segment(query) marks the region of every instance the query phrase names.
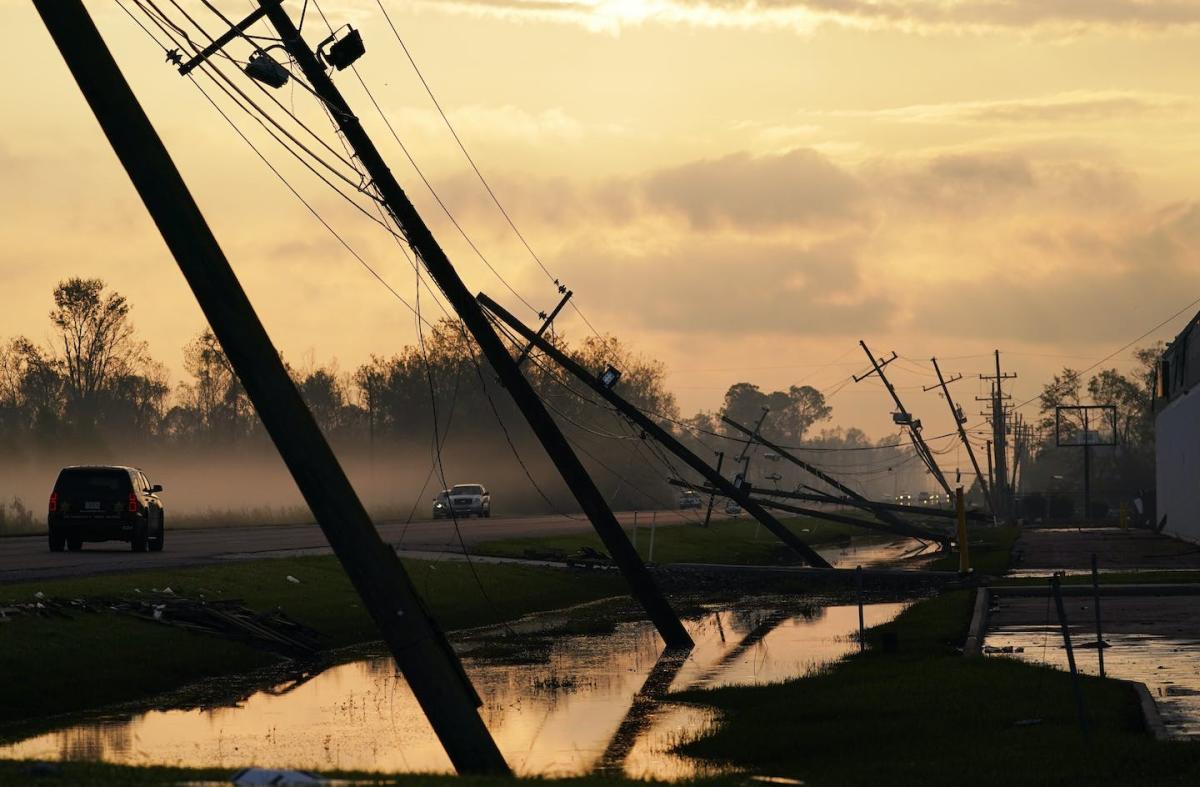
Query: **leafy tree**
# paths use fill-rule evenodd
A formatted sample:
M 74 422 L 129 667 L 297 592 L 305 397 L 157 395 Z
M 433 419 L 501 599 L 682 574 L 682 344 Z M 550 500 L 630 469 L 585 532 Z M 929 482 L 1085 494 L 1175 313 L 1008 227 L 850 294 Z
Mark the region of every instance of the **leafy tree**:
M 749 428 L 761 418 L 763 407 L 768 408 L 770 412 L 762 428 L 762 435 L 773 441 L 790 444 L 800 444 L 814 424 L 830 419 L 832 409 L 826 402 L 822 392 L 810 386 L 791 386 L 787 391 L 763 392 L 755 385 L 743 382 L 731 386 L 725 396 L 721 414 Z

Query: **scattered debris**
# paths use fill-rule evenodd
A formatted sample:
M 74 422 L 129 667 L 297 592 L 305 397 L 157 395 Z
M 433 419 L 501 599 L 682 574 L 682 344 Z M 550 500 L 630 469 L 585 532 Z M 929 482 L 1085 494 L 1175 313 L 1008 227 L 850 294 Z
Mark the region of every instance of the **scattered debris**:
M 576 552 L 570 555 L 566 559 L 566 563 L 569 567 L 580 568 L 611 567 L 613 563 L 612 559 L 606 554 L 589 546 L 583 546 Z
M 294 584 L 301 584 L 300 580 L 294 576 L 290 575 L 287 575 L 286 578 L 287 581 Z
M 322 634 L 290 618 L 280 608 L 257 613 L 238 600 L 194 600 L 182 597 L 167 587 L 155 598 L 113 598 L 105 597 L 62 599 L 36 594 L 37 601 L 16 603 L 0 608 L 0 621 L 7 621 L 16 616 L 71 619 L 76 614 L 113 612 L 163 624 L 230 639 L 287 656 L 309 656 L 321 649 Z

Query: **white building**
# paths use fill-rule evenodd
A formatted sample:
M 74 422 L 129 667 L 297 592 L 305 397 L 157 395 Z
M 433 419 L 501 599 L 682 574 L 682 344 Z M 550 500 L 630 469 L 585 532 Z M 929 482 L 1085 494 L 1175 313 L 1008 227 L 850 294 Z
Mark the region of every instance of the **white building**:
M 1157 517 L 1166 533 L 1194 542 L 1200 542 L 1200 314 L 1198 314 L 1167 348 L 1160 361 L 1155 406 Z

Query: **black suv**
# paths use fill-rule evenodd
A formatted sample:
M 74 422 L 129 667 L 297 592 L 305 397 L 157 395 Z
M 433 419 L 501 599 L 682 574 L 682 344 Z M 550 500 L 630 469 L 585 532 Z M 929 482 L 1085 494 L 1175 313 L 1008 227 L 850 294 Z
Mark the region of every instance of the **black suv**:
M 143 473 L 136 468 L 120 466 L 71 466 L 61 470 L 49 499 L 48 516 L 49 550 L 57 552 L 67 548 L 74 552 L 80 550 L 84 541 L 128 540 L 134 552 L 163 550 L 165 530 L 164 511 L 157 494 L 162 491 L 161 485 L 152 485 Z

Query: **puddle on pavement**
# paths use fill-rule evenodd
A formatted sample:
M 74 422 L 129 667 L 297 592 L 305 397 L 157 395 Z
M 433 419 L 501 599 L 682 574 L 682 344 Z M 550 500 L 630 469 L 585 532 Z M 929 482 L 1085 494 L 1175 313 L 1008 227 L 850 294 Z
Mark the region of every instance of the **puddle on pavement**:
M 675 779 L 704 774 L 706 766 L 669 753 L 677 745 L 695 737 L 718 721 L 709 709 L 661 701 L 666 692 L 688 688 L 767 683 L 806 674 L 856 649 L 857 606 L 804 607 L 793 600 L 758 600 L 755 608 L 717 607 L 685 622 L 697 645 L 685 658 L 659 658 L 660 641 L 648 622 L 622 623 L 613 634 L 558 638 L 546 664 L 500 665 L 466 657 L 465 667 L 484 702 L 481 714 L 511 766 L 521 775 L 567 776 L 608 769 L 636 777 Z M 259 690 L 234 707 L 148 712 L 78 724 L 2 747 L 0 757 L 84 760 L 141 765 L 294 767 L 313 770 L 356 769 L 395 772 L 450 772 L 450 764 L 389 656 L 378 656 L 336 666 L 299 685 L 287 684 Z M 905 607 L 904 602 L 865 605 L 867 627 L 891 620 Z
M 1187 738 L 1200 737 L 1200 662 L 1196 658 L 1200 651 L 1200 640 L 1141 633 L 1105 633 L 1102 638 L 1111 646 L 1104 648 L 1105 675 L 1113 678 L 1144 682 L 1154 699 L 1167 732 L 1170 737 Z M 1045 664 L 1064 671 L 1068 669 L 1066 650 L 1063 646 L 1061 628 L 1056 624 L 1049 626 L 1006 626 L 987 633 L 984 649 L 1025 648 L 1021 653 L 988 653 L 988 655 L 1019 659 L 1036 664 Z M 1071 632 L 1076 669 L 1085 674 L 1099 675 L 1099 666 L 1094 629 Z

